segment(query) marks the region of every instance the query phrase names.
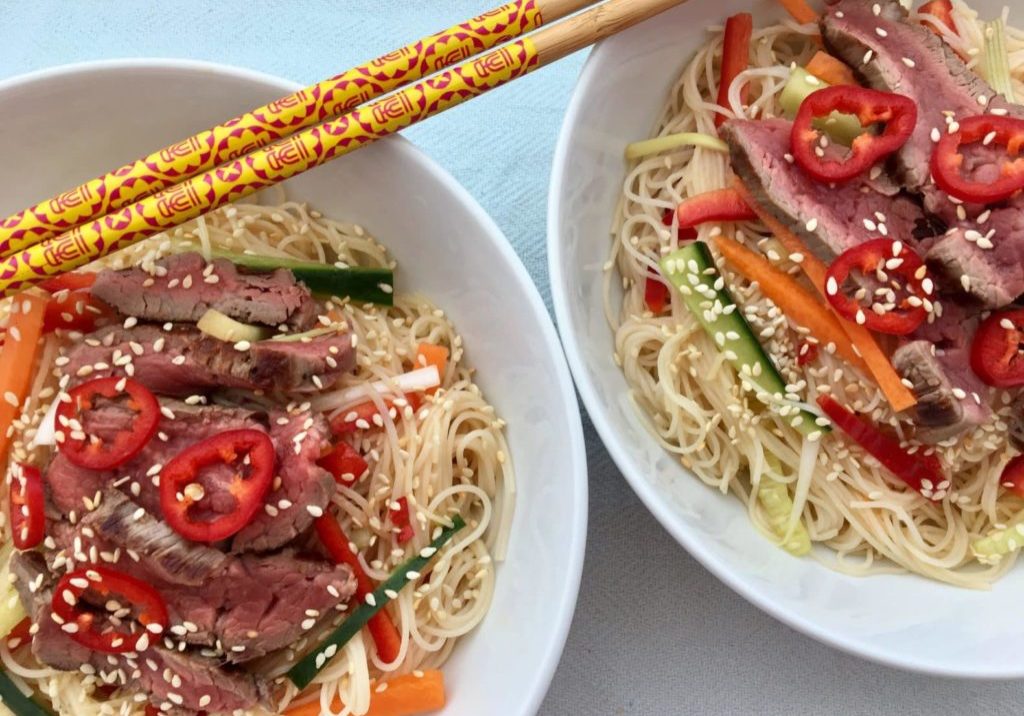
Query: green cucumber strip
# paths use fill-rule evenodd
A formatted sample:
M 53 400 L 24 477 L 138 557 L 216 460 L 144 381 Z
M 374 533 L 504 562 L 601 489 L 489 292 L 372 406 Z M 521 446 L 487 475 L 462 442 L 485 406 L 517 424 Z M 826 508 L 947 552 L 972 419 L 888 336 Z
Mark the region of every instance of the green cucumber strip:
M 728 153 L 729 149 L 728 144 L 718 138 L 699 133 L 678 133 L 635 142 L 626 146 L 625 157 L 630 160 L 637 159 L 647 156 L 677 149 L 687 146 L 694 146 L 724 153 Z
M 725 351 L 730 362 L 746 381 L 752 383 L 778 401 L 786 402 L 786 383 L 731 297 L 705 243 L 700 241 L 695 241 L 661 258 L 660 266 L 663 276 L 679 291 L 686 305 L 721 351 Z M 801 409 L 794 417 L 788 418 L 793 426 L 805 436 L 819 436 L 832 430 L 829 425 L 819 425 L 817 421 L 821 416 Z
M 971 545 L 971 549 L 978 561 L 987 564 L 997 564 L 1002 558 L 1019 550 L 1024 546 L 1024 522 L 1018 522 L 1000 530 L 994 530 L 984 537 L 974 541 Z
M 1015 95 L 1012 82 L 1009 63 L 1009 56 L 1005 39 L 1005 26 L 1001 17 L 984 25 L 984 38 L 985 53 L 982 68 L 985 78 L 995 91 L 1011 102 L 1015 102 Z
M 213 256 L 231 261 L 234 265 L 257 271 L 272 271 L 282 267 L 288 269 L 316 295 L 323 297 L 348 297 L 359 303 L 372 303 L 387 306 L 393 306 L 394 271 L 384 268 L 356 267 L 340 268 L 336 266 L 276 257 L 261 256 L 214 250 Z
M 789 79 L 779 97 L 780 104 L 788 117 L 794 118 L 805 98 L 816 91 L 828 87 L 828 83 L 811 74 L 801 67 L 796 67 L 792 71 Z M 834 112 L 829 117 L 815 121 L 813 127 L 828 134 L 831 139 L 848 147 L 857 136 L 865 132 L 857 117 Z
M 465 527 L 465 522 L 459 514 L 452 517 L 453 525 L 443 529 L 439 536 L 433 540 L 428 548 L 404 563 L 384 582 L 373 592 L 373 605 L 364 600 L 335 631 L 330 635 L 312 652 L 307 655 L 288 671 L 286 675 L 293 684 L 301 690 L 308 686 L 334 655 L 344 647 L 391 599 L 387 592 L 397 593 L 416 578 L 410 579 L 407 575 L 411 572 L 418 575 L 440 549 L 450 541 L 456 533 Z M 326 651 L 333 646 L 332 656 L 328 658 Z
M 51 716 L 50 712 L 24 693 L 20 689 L 3 669 L 0 669 L 0 702 L 8 708 L 15 716 Z
M 765 512 L 768 524 L 780 542 L 781 547 L 795 556 L 807 555 L 811 549 L 811 541 L 802 517 L 795 524 L 792 531 L 788 532 L 790 518 L 794 505 L 788 490 L 788 485 L 762 474 L 758 490 L 758 498 Z M 767 463 L 776 471 L 781 470 L 781 463 L 773 454 L 766 451 L 765 455 Z

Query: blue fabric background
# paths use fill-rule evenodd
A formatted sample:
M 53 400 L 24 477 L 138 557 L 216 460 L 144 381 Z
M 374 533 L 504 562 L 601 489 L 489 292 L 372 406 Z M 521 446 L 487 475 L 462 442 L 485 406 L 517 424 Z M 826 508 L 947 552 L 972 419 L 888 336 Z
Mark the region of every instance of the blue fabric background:
M 653 521 L 629 489 L 588 425 L 588 451 L 592 491 L 588 556 L 578 611 L 563 661 L 541 713 L 548 716 L 699 714 L 904 714 L 1021 713 L 1021 683 L 966 682 L 904 674 L 839 653 L 790 630 L 737 597 L 696 563 Z M 151 2 L 0 0 L 0 78 L 75 61 L 121 57 L 185 57 L 239 65 L 310 83 L 499 4 L 498 0 L 243 0 Z M 584 57 L 576 55 L 408 131 L 407 135 L 455 175 L 493 216 L 514 245 L 550 306 L 545 257 L 545 202 L 551 158 L 561 118 Z

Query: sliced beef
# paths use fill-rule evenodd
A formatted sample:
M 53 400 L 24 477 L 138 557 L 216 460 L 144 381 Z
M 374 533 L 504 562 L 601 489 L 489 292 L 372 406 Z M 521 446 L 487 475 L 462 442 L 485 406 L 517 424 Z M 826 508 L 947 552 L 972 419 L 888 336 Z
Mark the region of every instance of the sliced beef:
M 226 554 L 209 546 L 189 542 L 120 493 L 108 492 L 97 509 L 84 516 L 75 528 L 65 523 L 53 524 L 52 534 L 63 551 L 55 559 L 55 565 L 68 560 L 79 562 L 93 553 L 110 557 L 111 565 L 152 585 L 163 595 L 171 615 L 171 633 L 191 644 L 199 644 L 222 650 L 225 660 L 238 663 L 255 659 L 294 643 L 320 619 L 309 616 L 314 613 L 325 618 L 347 602 L 356 585 L 349 567 L 302 556 L 290 549 L 267 556 Z
M 903 344 L 893 355 L 893 364 L 902 377 L 910 381 L 917 399 L 915 423 L 919 428 L 918 436 L 930 441 L 941 441 L 987 422 L 991 416 L 991 409 L 979 399 L 982 387 L 970 368 L 968 350 L 959 348 L 939 353 L 928 341 L 918 340 Z
M 829 49 L 850 64 L 871 87 L 912 97 L 919 107 L 919 119 L 914 133 L 895 158 L 899 176 L 907 188 L 922 195 L 925 209 L 953 228 L 948 233 L 929 245 L 927 260 L 956 289 L 962 288 L 985 307 L 996 308 L 1008 304 L 1024 292 L 1024 269 L 1020 268 L 1024 252 L 1024 199 L 1018 198 L 985 214 L 985 206 L 958 206 L 930 180 L 930 160 L 934 147 L 933 132 L 947 133 L 950 121 L 993 111 L 1024 118 L 1024 107 L 1004 100 L 954 52 L 931 31 L 908 20 L 906 11 L 894 0 L 836 0 L 822 17 L 822 34 Z M 979 147 L 968 152 L 963 172 L 977 181 L 999 175 L 1000 151 Z
M 135 267 L 119 271 L 107 270 L 98 274 L 92 293 L 124 315 L 152 321 L 197 322 L 209 308 L 215 309 L 239 321 L 273 326 L 286 325 L 299 331 L 309 329 L 316 319 L 317 305 L 307 288 L 296 281 L 290 270 L 279 269 L 270 273 L 243 273 L 229 261 L 218 259 L 208 263 L 198 252 L 172 255 L 158 261 L 151 267 Z
M 889 196 L 871 188 L 867 180 L 834 187 L 819 182 L 806 175 L 799 167 L 785 159 L 790 149 L 791 123 L 781 119 L 752 121 L 734 120 L 723 125 L 723 135 L 730 147 L 733 168 L 755 199 L 781 222 L 794 231 L 819 258 L 828 262 L 843 251 L 882 234 L 877 224 L 884 224 L 887 235 L 900 238 L 913 246 L 918 227 L 927 225 L 927 220 L 917 204 L 903 195 Z
M 178 714 L 213 713 L 230 713 L 238 709 L 247 710 L 268 702 L 269 688 L 261 679 L 245 671 L 222 667 L 216 660 L 197 654 L 193 649 L 181 652 L 167 648 L 157 640 L 145 651 L 136 655 L 109 655 L 89 650 L 70 638 L 51 617 L 51 605 L 55 580 L 39 553 L 16 553 L 12 559 L 12 569 L 23 605 L 33 621 L 39 628 L 33 639 L 32 652 L 41 663 L 65 671 L 86 671 L 96 674 L 100 682 L 126 688 L 147 695 L 153 705 L 159 709 L 165 704 L 168 711 Z
M 93 333 L 69 352 L 65 373 L 72 376 L 72 384 L 94 378 L 131 372 L 133 377 L 158 394 L 182 397 L 227 388 L 311 393 L 331 387 L 354 367 L 355 357 L 349 333 L 328 334 L 302 341 L 282 341 L 268 340 L 255 343 L 244 350 L 206 335 L 189 325 L 176 325 L 167 330 L 162 326 L 143 324 L 129 329 L 112 325 Z
M 58 452 L 45 472 L 45 480 L 50 501 L 63 514 L 84 513 L 96 507 L 97 498 L 113 486 L 158 518 L 162 517 L 158 487 L 159 469 L 191 445 L 222 432 L 246 429 L 268 432 L 275 446 L 278 462 L 277 475 L 280 479 L 268 494 L 264 510 L 231 540 L 234 551 L 267 551 L 283 546 L 308 529 L 317 514 L 325 510 L 335 489 L 333 477 L 316 463 L 329 441 L 329 428 L 323 418 L 304 411 L 291 414 L 276 411 L 268 415 L 243 408 L 219 406 L 193 406 L 164 399 L 161 404 L 168 412 L 161 420 L 158 435 L 130 462 L 114 471 L 100 472 L 81 468 L 71 463 Z M 82 413 L 83 428 L 87 434 L 106 438 L 124 430 L 131 420 L 130 412 L 118 405 L 106 404 Z M 221 476 L 204 471 L 203 482 L 232 478 L 231 470 L 225 467 Z

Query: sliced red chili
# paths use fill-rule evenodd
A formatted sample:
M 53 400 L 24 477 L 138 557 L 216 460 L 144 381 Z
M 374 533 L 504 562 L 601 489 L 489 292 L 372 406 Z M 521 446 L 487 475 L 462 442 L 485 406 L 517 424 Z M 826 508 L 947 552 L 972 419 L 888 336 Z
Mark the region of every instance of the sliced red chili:
M 404 544 L 411 540 L 415 535 L 411 520 L 411 515 L 407 497 L 400 497 L 389 507 L 392 525 L 398 529 L 397 540 L 398 544 Z
M 45 503 L 43 483 L 40 471 L 33 466 L 16 463 L 12 468 L 9 500 L 10 504 L 10 522 L 14 546 L 20 550 L 32 549 L 42 541 L 45 535 Z
M 1024 188 L 1024 159 L 1021 155 L 1021 150 L 1024 145 L 1024 120 L 1007 116 L 981 115 L 959 120 L 958 132 L 943 134 L 933 151 L 931 166 L 936 185 L 950 195 L 965 202 L 980 204 L 993 204 L 1009 199 Z M 980 143 L 985 146 L 1002 147 L 1005 151 L 1005 160 L 1001 163 L 998 177 L 982 176 L 971 178 L 964 175 L 965 157 L 962 150 L 965 146 Z
M 8 648 L 11 652 L 15 652 L 20 648 L 31 643 L 33 638 L 32 631 L 32 622 L 30 617 L 25 617 L 6 635 L 6 643 Z
M 663 313 L 670 301 L 669 289 L 664 282 L 653 276 L 647 276 L 645 283 L 645 304 L 650 311 L 656 315 Z
M 750 43 L 753 27 L 753 21 L 751 13 L 740 13 L 729 18 L 726 23 L 724 35 L 719 89 L 717 103 L 721 107 L 729 107 L 729 89 L 736 78 L 742 71 L 746 70 L 749 64 Z M 728 117 L 720 112 L 716 117 L 715 122 L 716 126 L 720 126 Z M 740 92 L 741 100 L 746 104 L 747 88 L 743 87 Z
M 361 429 L 371 429 L 378 427 L 379 411 L 375 403 L 371 401 L 367 401 L 344 411 L 330 421 L 331 427 L 335 435 L 342 435 L 354 432 Z M 409 405 L 414 411 L 418 411 L 422 404 L 422 396 L 418 393 L 409 393 L 404 396 Z M 389 411 L 395 407 L 393 401 L 385 401 L 385 406 Z
M 971 366 L 974 371 L 986 384 L 997 387 L 1008 388 L 1024 385 L 1024 309 L 1012 309 L 993 313 L 980 324 L 974 336 L 971 348 Z
M 867 171 L 878 162 L 899 150 L 910 137 L 916 125 L 918 112 L 914 101 L 905 96 L 859 87 L 837 86 L 821 89 L 811 94 L 801 103 L 791 131 L 791 150 L 796 163 L 813 178 L 822 183 L 843 183 L 853 179 Z M 866 132 L 855 138 L 846 157 L 842 157 L 837 151 L 829 152 L 826 136 L 814 126 L 815 121 L 829 117 L 834 112 L 856 116 L 864 128 L 883 122 L 884 127 L 878 135 Z
M 64 437 L 59 449 L 69 461 L 80 467 L 95 470 L 108 470 L 127 463 L 145 447 L 157 431 L 161 415 L 158 400 L 145 386 L 131 379 L 110 377 L 88 381 L 68 391 L 70 400 L 61 402 L 56 412 L 57 428 Z M 83 414 L 96 406 L 102 400 L 117 404 L 123 403 L 133 415 L 127 429 L 103 435 L 85 433 L 88 425 L 82 423 Z
M 193 541 L 210 543 L 229 538 L 247 525 L 261 508 L 272 483 L 276 465 L 274 445 L 267 434 L 258 430 L 244 429 L 220 433 L 187 448 L 164 466 L 160 475 L 160 503 L 165 520 L 176 532 Z
M 818 358 L 820 350 L 818 344 L 805 341 L 800 344 L 797 354 L 797 364 L 803 366 L 813 362 Z
M 350 541 L 333 515 L 325 514 L 313 522 L 319 539 L 336 563 L 349 565 L 356 580 L 355 595 L 360 604 L 364 601 L 367 595 L 374 591 L 375 586 L 366 573 L 357 555 L 350 546 Z M 386 610 L 381 610 L 371 617 L 367 625 L 381 659 L 389 664 L 397 660 L 401 645 L 401 637 Z
M 339 484 L 350 487 L 368 470 L 368 463 L 356 449 L 344 441 L 339 441 L 335 447 L 318 461 L 318 465 L 328 471 Z
M 169 619 L 166 604 L 158 591 L 144 582 L 119 571 L 98 565 L 90 565 L 65 574 L 55 588 L 51 607 L 54 614 L 61 619 L 62 629 L 75 641 L 92 650 L 113 654 L 145 651 L 150 640 L 154 640 L 168 627 Z M 89 603 L 102 604 L 117 603 L 117 609 L 128 608 L 133 611 L 135 621 L 140 622 L 144 629 L 124 630 L 124 620 L 103 620 L 101 612 L 88 606 L 83 598 L 89 591 L 96 596 Z
M 920 256 L 901 242 L 883 238 L 869 241 L 847 250 L 833 261 L 826 274 L 826 295 L 830 304 L 841 316 L 874 331 L 894 335 L 907 335 L 921 325 L 927 317 L 927 306 L 931 299 L 933 287 Z M 862 273 L 864 283 L 877 282 L 878 288 L 868 289 L 864 284 L 854 289 L 845 285 L 855 271 Z M 853 296 L 847 295 L 846 290 L 854 290 Z
M 88 332 L 95 330 L 98 325 L 115 314 L 109 306 L 93 296 L 88 290 L 62 291 L 49 300 L 45 311 L 43 329 L 45 333 L 60 329 Z
M 678 242 L 686 242 L 696 240 L 699 235 L 696 229 L 692 227 L 685 227 L 679 226 L 677 229 Z M 663 212 L 662 219 L 663 226 L 671 227 L 677 214 L 677 209 L 667 209 Z
M 1024 498 L 1024 455 L 1016 455 L 1005 467 L 1000 477 L 999 481 L 1002 486 L 1019 497 Z
M 941 500 L 948 490 L 949 482 L 943 472 L 941 464 L 934 455 L 926 455 L 919 452 L 912 454 L 903 448 L 898 440 L 882 432 L 868 420 L 851 412 L 828 395 L 818 397 L 818 404 L 833 423 L 898 478 L 930 500 Z
M 56 293 L 62 291 L 69 291 L 87 289 L 93 286 L 97 278 L 97 274 L 92 272 L 69 272 L 47 279 L 39 284 L 40 288 L 50 293 Z
M 683 231 L 692 229 L 700 224 L 712 222 L 734 222 L 755 220 L 758 216 L 734 188 L 726 188 L 696 195 L 683 200 L 676 209 L 677 221 L 680 231 L 680 239 Z

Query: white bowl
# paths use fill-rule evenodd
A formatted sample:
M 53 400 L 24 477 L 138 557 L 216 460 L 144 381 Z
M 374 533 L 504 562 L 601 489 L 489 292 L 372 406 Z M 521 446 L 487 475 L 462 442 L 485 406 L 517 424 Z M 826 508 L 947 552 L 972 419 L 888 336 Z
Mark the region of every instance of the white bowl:
M 1016 568 L 990 592 L 972 592 L 905 575 L 858 578 L 841 575 L 809 558 L 797 559 L 771 544 L 753 528 L 740 501 L 707 488 L 665 453 L 644 428 L 627 396 L 627 384 L 612 359 L 613 336 L 603 315 L 602 268 L 609 254 L 612 217 L 625 175 L 624 145 L 650 135 L 672 84 L 705 38 L 707 25 L 721 25 L 730 14 L 753 9 L 756 25 L 780 18 L 776 4 L 765 0 L 691 0 L 687 4 L 599 44 L 586 63 L 567 113 L 555 157 L 549 196 L 548 232 L 550 272 L 555 310 L 569 362 L 587 410 L 616 463 L 645 505 L 678 542 L 739 594 L 782 621 L 836 647 L 893 666 L 944 675 L 997 678 L 1024 677 L 1024 623 L 1007 617 L 1018 609 L 1024 589 L 1024 569 Z M 973 0 L 983 15 L 998 16 L 1003 0 Z
M 579 411 L 556 333 L 538 293 L 499 229 L 463 188 L 408 141 L 393 137 L 286 183 L 290 197 L 308 201 L 329 215 L 361 223 L 386 244 L 399 260 L 398 285 L 427 294 L 448 312 L 465 339 L 466 353 L 488 398 L 508 422 L 508 439 L 520 486 L 508 560 L 498 567 L 496 599 L 482 626 L 459 645 L 445 669 L 450 695 L 447 716 L 526 716 L 536 713 L 560 657 L 578 593 L 586 531 L 587 499 L 586 464 Z M 240 69 L 193 62 L 131 60 L 80 65 L 44 71 L 0 83 L 0 212 L 2 216 L 298 88 L 292 82 Z

